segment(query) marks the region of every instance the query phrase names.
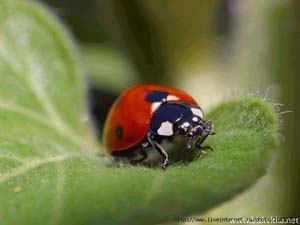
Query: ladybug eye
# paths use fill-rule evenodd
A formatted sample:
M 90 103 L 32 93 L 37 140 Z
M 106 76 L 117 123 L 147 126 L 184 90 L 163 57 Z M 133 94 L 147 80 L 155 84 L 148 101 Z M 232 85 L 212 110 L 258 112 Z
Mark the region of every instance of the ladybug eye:
M 198 135 L 203 132 L 203 130 L 201 126 L 199 125 L 195 127 L 191 130 L 192 136 Z

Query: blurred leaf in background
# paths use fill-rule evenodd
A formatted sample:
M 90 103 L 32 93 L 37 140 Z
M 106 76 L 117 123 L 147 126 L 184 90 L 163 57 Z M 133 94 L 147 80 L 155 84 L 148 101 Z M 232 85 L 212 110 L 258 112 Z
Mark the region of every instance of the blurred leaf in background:
M 188 4 L 183 4 L 179 1 L 163 1 L 159 2 L 147 1 L 117 1 L 97 0 L 89 1 L 84 3 L 80 1 L 64 1 L 48 0 L 54 9 L 68 21 L 78 38 L 83 41 L 88 42 L 95 42 L 100 45 L 109 45 L 123 52 L 134 65 L 142 82 L 167 83 L 171 84 L 174 83 L 174 72 L 186 58 L 191 59 L 193 54 L 200 55 L 205 60 L 207 56 L 215 46 L 215 35 L 218 30 L 215 26 L 219 19 L 214 16 L 219 12 L 220 0 L 214 0 L 207 3 L 196 1 L 192 1 Z M 83 21 L 87 21 L 86 29 L 93 30 L 94 35 L 90 36 L 88 31 L 85 33 L 82 28 Z M 121 78 L 119 82 L 124 83 Z M 81 19 L 81 22 L 76 22 Z

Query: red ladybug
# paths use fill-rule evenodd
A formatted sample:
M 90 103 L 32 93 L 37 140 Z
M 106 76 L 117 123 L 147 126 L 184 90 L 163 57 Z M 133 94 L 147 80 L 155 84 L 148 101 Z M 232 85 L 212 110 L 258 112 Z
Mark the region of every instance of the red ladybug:
M 187 149 L 192 147 L 195 139 L 195 147 L 202 149 L 201 145 L 208 136 L 214 134 L 212 121 L 203 121 L 203 112 L 194 99 L 184 92 L 174 88 L 158 85 L 139 85 L 124 91 L 116 100 L 113 104 L 110 110 L 104 126 L 103 140 L 109 153 L 116 157 L 127 158 L 134 153 L 139 152 L 140 158 L 129 161 L 134 164 L 144 161 L 148 155 L 145 149 L 155 149 L 161 156 L 161 167 L 165 169 L 169 161 L 167 153 L 161 145 L 162 140 L 172 138 L 178 135 L 183 135 L 187 137 Z

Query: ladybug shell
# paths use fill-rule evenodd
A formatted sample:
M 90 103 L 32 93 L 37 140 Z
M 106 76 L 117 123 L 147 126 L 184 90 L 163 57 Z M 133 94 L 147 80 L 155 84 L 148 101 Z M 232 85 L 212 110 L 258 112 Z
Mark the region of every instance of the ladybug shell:
M 152 104 L 159 104 L 163 101 L 168 101 L 168 99 L 192 104 L 197 105 L 196 101 L 194 99 L 184 92 L 174 88 L 158 85 L 140 85 L 131 88 L 123 92 L 115 101 L 109 111 L 104 127 L 103 140 L 107 150 L 111 153 L 126 150 L 133 147 L 145 138 L 149 130 L 153 114 L 156 111 Z M 160 100 L 153 98 L 149 100 L 149 96 L 153 93 L 165 93 L 166 98 Z

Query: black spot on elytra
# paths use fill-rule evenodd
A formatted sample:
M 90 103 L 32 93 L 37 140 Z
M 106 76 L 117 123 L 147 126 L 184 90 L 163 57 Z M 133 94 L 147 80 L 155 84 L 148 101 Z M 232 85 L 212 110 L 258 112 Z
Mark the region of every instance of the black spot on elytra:
M 151 92 L 146 96 L 145 100 L 146 98 L 146 102 L 147 101 L 152 103 L 153 102 L 159 102 L 163 101 L 167 98 L 168 94 L 168 92 L 156 90 Z
M 116 135 L 119 140 L 121 140 L 123 136 L 123 130 L 122 126 L 118 126 L 116 129 Z

